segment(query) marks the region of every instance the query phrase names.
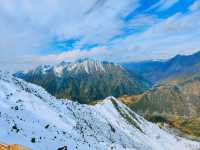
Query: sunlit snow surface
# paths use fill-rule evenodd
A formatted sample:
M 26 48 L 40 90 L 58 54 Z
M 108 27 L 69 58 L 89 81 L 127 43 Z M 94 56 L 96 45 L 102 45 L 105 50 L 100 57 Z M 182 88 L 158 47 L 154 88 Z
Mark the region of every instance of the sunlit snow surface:
M 27 72 L 19 72 L 15 74 L 18 75 L 24 75 L 30 72 L 38 74 L 37 73 L 47 74 L 49 71 L 53 70 L 53 71 L 57 77 L 62 77 L 64 73 L 65 72 L 78 73 L 80 72 L 88 74 L 93 74 L 98 72 L 99 73 L 103 73 L 109 71 L 108 69 L 109 65 L 111 67 L 113 67 L 113 65 L 116 67 L 121 67 L 120 65 L 106 62 L 89 59 L 85 59 L 81 60 L 78 60 L 74 62 L 61 62 L 60 64 L 52 66 L 50 65 L 43 65 L 39 66 L 35 69 L 31 70 Z
M 95 106 L 80 105 L 78 103 L 67 100 L 57 100 L 55 97 L 51 96 L 44 90 L 40 87 L 23 81 L 12 76 L 6 73 L 0 72 L 0 142 L 7 143 L 13 143 L 25 145 L 35 150 L 56 150 L 60 147 L 67 146 L 69 150 L 107 150 L 111 149 L 118 150 L 179 150 L 196 150 L 200 147 L 199 143 L 176 137 L 160 129 L 158 126 L 148 122 L 130 110 L 124 105 L 118 102 L 115 98 L 110 97 Z M 124 114 L 136 124 L 134 125 L 127 120 L 120 112 Z

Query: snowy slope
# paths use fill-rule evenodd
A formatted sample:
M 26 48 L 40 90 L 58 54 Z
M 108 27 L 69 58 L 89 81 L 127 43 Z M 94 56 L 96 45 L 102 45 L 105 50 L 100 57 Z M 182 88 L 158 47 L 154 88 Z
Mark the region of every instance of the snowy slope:
M 80 105 L 80 104 L 67 100 L 58 100 L 54 97 L 50 95 L 40 87 L 23 81 L 12 76 L 6 73 L 0 72 L 0 142 L 7 143 L 13 143 L 25 145 L 35 150 L 55 150 L 66 145 L 71 150 L 107 150 L 111 149 L 122 150 L 175 150 L 179 149 L 182 150 L 194 150 L 200 148 L 200 144 L 195 142 L 179 138 L 169 134 L 159 128 L 159 127 L 148 122 L 133 112 L 124 105 L 120 103 L 114 98 L 110 97 L 95 106 Z
M 87 59 L 81 59 L 75 62 L 69 63 L 68 67 L 67 65 L 67 69 L 68 71 L 79 72 L 84 72 L 88 74 L 91 74 L 97 72 L 106 72 L 107 70 L 105 65 L 104 62 L 99 61 L 95 60 Z M 112 65 L 114 64 L 109 63 L 105 64 L 108 66 L 109 64 Z M 120 66 L 117 66 L 116 64 L 115 68 L 116 66 L 118 67 Z

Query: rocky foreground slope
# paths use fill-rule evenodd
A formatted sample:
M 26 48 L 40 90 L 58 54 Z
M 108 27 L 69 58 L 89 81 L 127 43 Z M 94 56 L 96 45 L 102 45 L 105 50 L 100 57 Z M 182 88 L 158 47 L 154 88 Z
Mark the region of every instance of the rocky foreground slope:
M 44 90 L 41 87 L 25 82 L 6 73 L 0 72 L 0 141 L 7 143 L 14 143 L 27 146 L 34 150 L 55 150 L 64 147 L 73 150 L 110 150 L 108 149 L 118 150 L 175 150 L 179 149 L 184 150 L 196 150 L 200 148 L 200 143 L 180 138 L 166 132 L 162 130 L 157 126 L 147 121 L 135 113 L 111 96 L 95 106 L 82 105 L 75 102 L 63 100 L 58 100 L 54 97 L 50 95 Z

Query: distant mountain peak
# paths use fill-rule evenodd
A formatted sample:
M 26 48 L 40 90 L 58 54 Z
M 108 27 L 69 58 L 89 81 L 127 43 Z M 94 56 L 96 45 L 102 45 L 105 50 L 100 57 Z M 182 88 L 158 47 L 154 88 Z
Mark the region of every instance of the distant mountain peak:
M 84 58 L 80 59 L 74 62 L 69 63 L 66 68 L 66 70 L 77 73 L 79 72 L 88 73 L 86 74 L 100 73 L 107 72 L 109 68 L 120 67 L 120 66 L 111 62 L 96 60 L 89 58 Z
M 134 63 L 136 62 L 130 63 L 128 63 L 123 65 L 126 69 L 142 76 L 142 77 L 155 84 L 158 83 L 175 78 L 179 76 L 182 76 L 198 72 L 200 69 L 200 52 L 196 52 L 196 53 L 188 55 L 184 55 L 180 54 L 175 56 L 170 59 L 168 59 L 165 61 L 152 61 L 142 62 Z
M 115 67 L 121 67 L 121 66 L 112 62 L 104 61 L 97 60 L 89 58 L 82 58 L 73 62 L 69 62 L 63 61 L 57 65 L 53 66 L 54 73 L 59 76 L 61 76 L 63 74 L 64 70 L 70 72 L 76 73 L 80 73 L 95 74 L 93 73 L 101 72 L 102 73 L 107 71 L 109 65 L 110 68 Z
M 84 73 L 91 74 L 100 73 L 104 73 L 109 71 L 113 69 L 111 68 L 117 68 L 124 69 L 120 65 L 112 62 L 106 61 L 102 61 L 89 58 L 82 58 L 72 62 L 63 61 L 58 64 L 53 66 L 51 65 L 47 65 L 43 64 L 29 71 L 20 71 L 14 74 L 17 76 L 22 76 L 30 72 L 34 73 L 35 74 L 46 74 L 50 71 L 53 70 L 56 76 L 61 77 L 65 71 L 72 73 Z
M 63 66 L 65 66 L 70 63 L 66 61 L 63 61 L 58 64 L 58 65 Z
M 95 71 L 105 72 L 105 69 L 102 63 L 99 61 L 88 59 L 83 59 L 76 62 L 72 63 L 71 62 L 67 69 L 70 71 L 74 71 L 76 72 L 83 71 L 89 74 L 92 73 L 97 72 Z
M 26 74 L 15 74 L 15 76 L 21 78 L 25 80 L 39 85 L 45 88 L 49 92 L 55 96 L 59 98 L 66 98 L 73 99 L 82 103 L 88 103 L 91 101 L 104 99 L 106 97 L 111 95 L 116 96 L 120 96 L 124 94 L 133 94 L 142 92 L 152 87 L 150 83 L 136 75 L 129 72 L 125 69 L 119 65 L 111 62 L 102 61 L 89 59 L 82 59 L 81 61 L 69 62 L 61 62 L 60 64 L 50 67 L 41 67 L 44 69 L 39 69 L 39 71 L 34 71 L 36 70 L 31 71 Z
M 45 74 L 53 67 L 50 65 L 46 65 L 44 64 L 39 66 L 35 69 L 31 71 L 34 71 L 36 73 L 40 73 Z
M 87 61 L 96 61 L 94 59 L 87 57 L 83 58 L 80 58 L 75 61 L 75 62 L 80 63 Z
M 84 58 L 81 58 L 75 61 L 76 62 L 70 62 L 73 63 L 78 63 L 91 62 L 92 63 L 97 62 L 103 64 L 111 64 L 119 66 L 119 64 L 108 61 L 102 60 L 98 60 L 90 58 L 86 58 L 88 57 Z

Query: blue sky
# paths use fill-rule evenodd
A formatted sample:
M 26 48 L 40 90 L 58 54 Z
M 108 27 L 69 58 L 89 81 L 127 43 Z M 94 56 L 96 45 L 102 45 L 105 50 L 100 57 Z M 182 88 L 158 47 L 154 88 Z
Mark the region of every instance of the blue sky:
M 200 0 L 86 0 L 35 0 L 0 0 L 0 52 L 0 67 L 12 70 L 17 70 L 23 68 L 29 68 L 39 64 L 54 64 L 64 60 L 71 61 L 84 57 L 88 57 L 101 60 L 105 60 L 117 62 L 138 61 L 153 59 L 167 59 L 178 54 L 190 54 L 200 50 Z

